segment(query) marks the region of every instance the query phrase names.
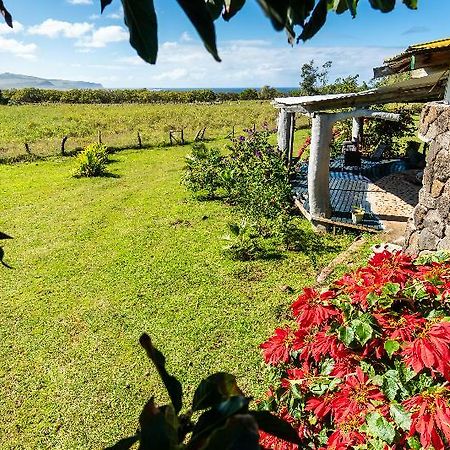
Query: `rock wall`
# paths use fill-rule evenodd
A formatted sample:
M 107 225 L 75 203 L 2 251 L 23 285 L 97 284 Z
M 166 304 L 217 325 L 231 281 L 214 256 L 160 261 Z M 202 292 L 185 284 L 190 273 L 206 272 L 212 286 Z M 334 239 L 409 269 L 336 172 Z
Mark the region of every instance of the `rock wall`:
M 411 254 L 420 254 L 436 250 L 450 250 L 450 105 L 438 102 L 426 104 L 422 111 L 419 132 L 420 137 L 430 144 L 426 157 L 426 165 L 423 178 L 423 186 L 419 193 L 419 202 L 415 209 L 406 231 L 405 250 Z

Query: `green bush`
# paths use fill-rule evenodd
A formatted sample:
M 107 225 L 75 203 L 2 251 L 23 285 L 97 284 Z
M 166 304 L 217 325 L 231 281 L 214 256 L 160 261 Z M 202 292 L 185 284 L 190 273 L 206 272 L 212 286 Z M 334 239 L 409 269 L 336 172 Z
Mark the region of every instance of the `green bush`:
M 80 177 L 92 177 L 105 175 L 106 170 L 106 165 L 108 161 L 108 155 L 107 148 L 104 144 L 95 143 L 87 146 L 77 157 L 77 167 L 74 175 Z
M 207 198 L 213 198 L 217 196 L 217 191 L 223 186 L 222 175 L 224 168 L 224 159 L 221 155 L 220 151 L 214 148 L 209 148 L 203 143 L 197 143 L 192 145 L 192 153 L 186 157 L 185 175 L 183 181 L 187 188 L 196 194 L 206 195 Z

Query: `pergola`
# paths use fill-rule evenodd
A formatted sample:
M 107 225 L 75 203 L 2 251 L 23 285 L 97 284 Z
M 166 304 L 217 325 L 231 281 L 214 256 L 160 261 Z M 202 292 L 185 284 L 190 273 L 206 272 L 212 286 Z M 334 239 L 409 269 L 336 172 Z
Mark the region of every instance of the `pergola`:
M 285 156 L 288 163 L 292 160 L 295 125 L 295 115 L 298 113 L 311 118 L 311 140 L 308 173 L 309 216 L 311 221 L 319 223 L 331 217 L 331 210 L 329 182 L 330 148 L 333 124 L 338 121 L 348 119 L 353 119 L 352 140 L 359 141 L 362 133 L 362 122 L 365 117 L 388 120 L 398 121 L 400 115 L 369 109 L 370 106 L 391 103 L 426 102 L 443 99 L 449 71 L 442 69 L 442 57 L 439 61 L 439 69 L 422 73 L 420 78 L 415 78 L 392 85 L 376 88 L 361 92 L 340 94 L 279 98 L 274 99 L 273 105 L 279 109 L 278 126 L 278 146 Z M 448 52 L 447 69 L 450 64 L 450 41 L 448 41 Z M 381 69 L 374 69 L 380 73 Z M 402 59 L 404 68 L 406 64 Z M 412 55 L 408 54 L 406 59 Z

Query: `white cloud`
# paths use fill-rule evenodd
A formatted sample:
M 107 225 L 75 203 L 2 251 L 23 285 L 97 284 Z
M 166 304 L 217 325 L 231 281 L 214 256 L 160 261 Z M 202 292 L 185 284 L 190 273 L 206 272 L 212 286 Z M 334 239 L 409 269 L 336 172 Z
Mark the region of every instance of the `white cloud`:
M 193 41 L 193 39 L 191 35 L 187 32 L 183 32 L 180 38 L 180 41 L 183 42 L 189 42 Z
M 120 7 L 117 11 L 107 14 L 107 17 L 111 19 L 122 19 L 124 16 L 124 12 L 122 7 Z
M 106 46 L 107 44 L 112 43 L 124 41 L 128 40 L 128 34 L 124 28 L 120 26 L 108 26 L 106 27 L 102 27 L 95 30 L 93 32 L 90 36 L 86 36 L 81 39 L 76 45 L 81 47 L 92 48 L 101 48 Z
M 36 44 L 32 43 L 28 44 L 25 44 L 14 39 L 8 39 L 0 36 L 0 53 L 7 53 L 12 54 L 18 57 L 26 59 L 34 59 L 37 48 Z
M 38 25 L 33 26 L 28 29 L 29 34 L 45 36 L 52 38 L 54 38 L 62 36 L 68 38 L 77 39 L 91 31 L 95 27 L 91 24 L 86 22 L 78 23 L 74 23 L 52 19 L 48 19 Z
M 92 0 L 67 0 L 68 2 L 69 3 L 75 5 L 91 5 L 93 3 Z
M 5 23 L 1 22 L 0 25 L 0 35 L 12 34 L 16 34 L 20 33 L 24 30 L 24 26 L 19 22 L 15 21 L 13 23 L 13 28 L 11 28 Z

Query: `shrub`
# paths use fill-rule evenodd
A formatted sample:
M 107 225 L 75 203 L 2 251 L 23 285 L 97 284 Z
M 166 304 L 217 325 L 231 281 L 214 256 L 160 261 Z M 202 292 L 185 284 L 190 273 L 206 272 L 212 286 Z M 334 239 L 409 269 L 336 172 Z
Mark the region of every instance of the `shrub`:
M 212 375 L 203 380 L 195 391 L 191 408 L 185 414 L 180 414 L 183 404 L 183 395 L 181 383 L 166 371 L 164 355 L 154 347 L 148 335 L 143 334 L 140 339 L 140 343 L 155 366 L 165 386 L 170 398 L 170 404 L 157 406 L 153 397 L 146 403 L 139 417 L 139 428 L 134 435 L 121 440 L 106 450 L 131 449 L 139 441 L 139 450 L 203 450 L 234 449 L 259 450 L 259 430 L 263 430 L 271 435 L 286 439 L 294 444 L 299 442 L 297 434 L 288 423 L 267 412 L 249 410 L 250 401 L 239 388 L 233 375 L 221 372 Z M 195 412 L 197 419 L 196 423 L 191 419 Z
M 77 157 L 77 167 L 75 171 L 75 176 L 84 177 L 92 177 L 104 175 L 106 170 L 106 165 L 108 161 L 108 156 L 107 147 L 102 144 L 95 143 L 87 146 Z
M 447 255 L 415 260 L 400 252 L 392 253 L 386 251 L 372 257 L 367 266 L 345 275 L 328 289 L 320 292 L 307 287 L 292 305 L 293 322 L 289 325 L 277 328 L 274 335 L 261 345 L 266 363 L 272 366 L 277 380 L 275 387 L 271 389 L 262 407 L 276 412 L 295 426 L 305 449 L 381 449 L 445 450 L 450 446 L 450 259 Z M 262 433 L 261 442 L 264 447 L 280 450 L 294 448 L 292 445 Z
M 223 185 L 221 177 L 224 169 L 224 159 L 221 155 L 220 151 L 214 148 L 209 148 L 203 143 L 197 143 L 192 145 L 192 153 L 186 157 L 185 175 L 183 181 L 186 186 L 193 192 L 197 194 L 205 194 L 209 198 L 214 198 L 217 194 L 217 192 Z

